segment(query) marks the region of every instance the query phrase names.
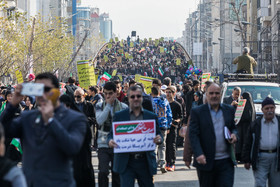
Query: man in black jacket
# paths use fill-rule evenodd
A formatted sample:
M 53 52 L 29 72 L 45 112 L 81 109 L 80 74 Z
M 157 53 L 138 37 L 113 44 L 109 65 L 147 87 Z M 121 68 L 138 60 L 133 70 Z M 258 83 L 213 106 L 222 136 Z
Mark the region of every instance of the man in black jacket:
M 76 107 L 83 113 L 85 114 L 88 119 L 88 122 L 91 127 L 93 125 L 95 120 L 94 119 L 94 108 L 92 103 L 88 101 L 85 100 L 85 95 L 84 90 L 80 88 L 77 88 L 74 93 L 75 103 Z
M 263 100 L 262 105 L 263 116 L 257 119 L 250 125 L 243 149 L 243 154 L 242 156 L 245 163 L 244 167 L 249 170 L 251 165 L 253 170 L 255 181 L 255 186 L 262 187 L 266 187 L 267 180 L 270 187 L 275 187 L 279 186 L 280 182 L 280 163 L 279 152 L 280 118 L 275 115 L 275 102 L 270 98 L 268 97 Z
M 66 94 L 70 96 L 70 97 L 74 102 L 74 94 L 75 90 L 79 87 L 75 85 L 76 80 L 74 79 L 76 78 L 70 77 L 69 77 L 68 81 L 68 85 L 65 86 L 66 92 Z
M 212 83 L 208 88 L 206 93 L 208 104 L 201 105 L 192 109 L 191 114 L 189 130 L 189 138 L 194 155 L 194 166 L 197 170 L 199 181 L 201 187 L 217 186 L 222 187 L 233 187 L 234 169 L 235 160 L 233 156 L 233 145 L 231 145 L 237 141 L 236 133 L 237 133 L 234 121 L 234 108 L 228 105 L 224 105 L 220 103 L 221 95 L 221 90 L 218 84 Z M 227 140 L 224 134 L 224 129 L 228 129 L 231 133 Z
M 240 98 L 241 92 L 241 88 L 239 87 L 235 87 L 232 92 L 232 95 L 223 99 L 223 103 L 231 105 L 236 109 L 238 104 L 238 102 Z

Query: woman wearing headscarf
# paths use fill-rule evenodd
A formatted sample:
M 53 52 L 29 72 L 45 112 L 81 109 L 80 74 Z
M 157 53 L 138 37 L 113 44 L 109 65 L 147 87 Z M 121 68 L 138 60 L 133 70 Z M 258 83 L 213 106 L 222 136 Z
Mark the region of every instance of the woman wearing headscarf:
M 24 100 L 25 104 L 25 106 L 23 108 L 24 111 L 28 111 L 34 109 L 33 100 L 33 98 L 29 96 L 26 96 Z
M 192 103 L 192 108 L 195 107 L 199 106 L 199 105 L 203 104 L 203 95 L 201 91 L 198 91 L 194 93 L 194 99 Z
M 240 121 L 237 125 L 238 134 L 239 136 L 239 140 L 236 145 L 236 160 L 242 162 L 241 158 L 243 146 L 244 142 L 245 144 L 245 139 L 249 125 L 256 119 L 256 114 L 252 97 L 250 93 L 248 92 L 244 92 L 242 95 L 242 99 L 246 99 L 246 102 L 243 113 L 241 117 Z

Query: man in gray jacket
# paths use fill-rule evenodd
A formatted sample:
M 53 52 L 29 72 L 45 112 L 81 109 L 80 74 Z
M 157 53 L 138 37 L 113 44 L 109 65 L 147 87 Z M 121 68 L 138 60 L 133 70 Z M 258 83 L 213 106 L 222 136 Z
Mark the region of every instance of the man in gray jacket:
M 105 101 L 97 103 L 95 110 L 96 112 L 96 120 L 99 127 L 98 134 L 97 142 L 98 146 L 98 157 L 99 163 L 98 167 L 99 171 L 98 176 L 98 181 L 99 187 L 109 187 L 109 182 L 108 177 L 110 168 L 113 168 L 113 156 L 114 158 L 113 148 L 109 148 L 107 141 L 107 137 L 111 129 L 112 125 L 112 121 L 115 113 L 129 107 L 126 104 L 122 103 L 117 99 L 116 86 L 113 82 L 107 82 L 104 86 Z M 120 182 L 119 175 L 112 171 L 112 187 L 120 187 Z

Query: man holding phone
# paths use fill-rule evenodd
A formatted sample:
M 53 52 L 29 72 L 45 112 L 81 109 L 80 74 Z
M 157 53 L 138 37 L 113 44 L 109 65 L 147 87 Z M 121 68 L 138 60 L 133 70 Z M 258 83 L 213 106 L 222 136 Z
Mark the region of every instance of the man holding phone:
M 35 78 L 35 83 L 40 83 L 44 85 L 44 92 L 42 96 L 36 96 L 36 102 L 39 107 L 38 109 L 22 113 L 22 115 L 13 120 L 13 116 L 19 103 L 22 101 L 23 95 L 21 95 L 22 85 L 17 85 L 11 101 L 1 116 L 0 121 L 4 125 L 6 136 L 20 138 L 23 149 L 23 169 L 27 182 L 28 186 L 39 187 L 57 186 L 74 187 L 75 183 L 73 175 L 72 162 L 72 156 L 78 153 L 84 140 L 86 129 L 86 119 L 84 115 L 67 109 L 59 103 L 58 98 L 57 89 L 59 89 L 59 82 L 55 75 L 51 73 L 41 73 Z

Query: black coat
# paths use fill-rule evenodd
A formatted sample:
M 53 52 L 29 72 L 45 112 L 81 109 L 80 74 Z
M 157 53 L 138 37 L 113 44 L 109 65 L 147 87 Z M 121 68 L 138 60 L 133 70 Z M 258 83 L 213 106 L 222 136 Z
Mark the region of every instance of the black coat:
M 190 114 L 192 107 L 192 103 L 194 100 L 194 95 L 195 91 L 193 89 L 187 93 L 185 101 L 186 108 L 186 112 L 187 118 L 191 115 Z
M 95 122 L 95 116 L 94 107 L 92 103 L 88 101 L 85 100 L 83 103 L 83 111 L 79 111 L 82 112 L 86 116 L 88 120 L 88 123 L 91 127 Z M 78 108 L 77 105 L 76 107 Z
M 79 110 L 75 105 L 72 109 L 79 112 L 86 114 L 84 115 L 89 115 L 87 124 L 85 138 L 81 148 L 78 154 L 74 156 L 73 161 L 74 177 L 76 182 L 76 186 L 79 187 L 94 187 L 95 185 L 95 179 L 94 172 L 92 164 L 91 149 L 91 144 L 92 136 L 90 126 L 91 125 L 89 119 L 92 119 L 92 110 L 93 104 L 87 101 L 84 101 L 84 106 L 83 108 L 84 112 Z
M 261 133 L 261 121 L 263 117 L 264 116 L 257 118 L 249 127 L 245 142 L 244 146 L 243 147 L 243 151 L 242 158 L 245 163 L 250 163 L 252 166 L 253 170 L 256 170 L 257 168 L 256 166 L 257 164 L 259 152 L 260 143 Z M 280 171 L 280 165 L 279 148 L 280 148 L 278 143 L 277 148 L 277 156 L 278 160 L 277 171 Z M 278 125 L 279 135 L 280 133 L 280 117 L 278 116 L 276 116 L 278 121 Z
M 214 127 L 214 125 L 212 121 L 210 112 L 208 104 L 204 104 L 194 108 L 191 110 L 191 114 L 189 130 L 189 138 L 194 155 L 195 158 L 203 154 L 205 155 L 207 162 L 204 166 L 200 164 L 194 158 L 194 167 L 201 170 L 208 171 L 212 170 L 214 165 L 216 145 L 216 137 Z M 229 129 L 231 133 L 237 134 L 236 127 L 234 121 L 234 110 L 232 106 L 221 104 L 220 107 L 223 113 L 224 121 L 225 126 Z M 232 155 L 231 145 L 225 140 L 227 145 L 228 154 Z M 232 158 L 234 164 L 235 162 L 234 158 Z

